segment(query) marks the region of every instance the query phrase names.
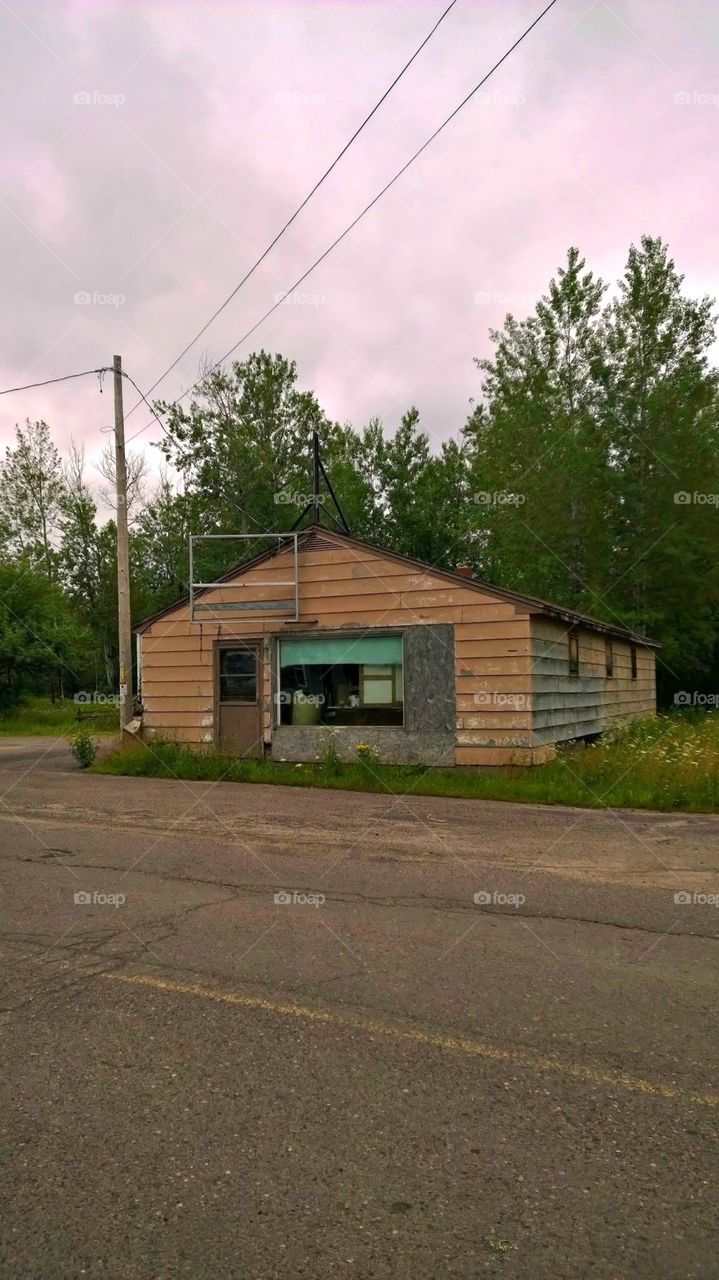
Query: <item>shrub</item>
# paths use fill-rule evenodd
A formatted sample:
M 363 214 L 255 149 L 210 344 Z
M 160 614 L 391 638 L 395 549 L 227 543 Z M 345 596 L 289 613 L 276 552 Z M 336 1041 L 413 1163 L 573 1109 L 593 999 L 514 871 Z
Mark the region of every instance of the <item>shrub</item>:
M 80 728 L 74 735 L 71 744 L 71 751 L 74 758 L 80 768 L 85 769 L 91 766 L 95 759 L 98 745 L 96 740 L 87 728 Z

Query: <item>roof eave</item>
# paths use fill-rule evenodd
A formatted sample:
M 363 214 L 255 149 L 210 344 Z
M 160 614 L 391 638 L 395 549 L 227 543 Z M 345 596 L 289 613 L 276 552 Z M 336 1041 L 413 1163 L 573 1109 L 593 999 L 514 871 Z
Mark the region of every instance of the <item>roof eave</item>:
M 529 611 L 531 616 L 546 616 L 556 620 L 564 622 L 573 627 L 583 626 L 588 629 L 647 647 L 657 649 L 662 647 L 660 643 L 630 629 L 603 622 L 598 619 L 569 610 L 565 610 L 558 606 L 543 604 Z

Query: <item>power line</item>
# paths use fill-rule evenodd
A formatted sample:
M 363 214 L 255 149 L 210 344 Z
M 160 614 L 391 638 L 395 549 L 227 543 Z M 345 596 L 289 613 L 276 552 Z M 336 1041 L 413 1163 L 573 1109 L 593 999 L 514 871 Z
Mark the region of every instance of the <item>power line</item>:
M 158 415 L 145 394 L 127 371 L 123 369 L 121 375 L 130 382 L 142 399 L 138 403 L 144 402 L 147 407 L 155 419 L 165 435 L 176 444 L 177 444 L 169 431 Z M 127 414 L 124 419 L 126 421 L 129 414 Z
M 345 229 L 298 279 L 226 353 L 206 369 L 199 379 L 174 400 L 170 402 L 170 407 L 178 404 L 200 386 L 205 379 L 237 350 L 274 312 L 281 305 L 285 297 L 299 287 L 342 241 L 431 144 L 539 23 L 558 0 L 551 0 L 547 5 L 441 124 Z M 129 439 L 133 439 L 153 424 L 149 422 Z
M 181 447 L 179 442 L 174 438 L 169 430 L 159 417 L 147 398 L 145 394 L 127 371 L 123 369 L 121 375 L 130 382 L 142 399 L 140 401 L 145 403 L 164 433 L 170 441 L 178 447 Z M 239 513 L 259 527 L 261 527 L 260 522 L 249 512 L 240 507 L 233 499 L 232 504 L 237 509 Z M 186 456 L 180 459 L 181 466 L 188 466 L 188 460 Z
M 29 384 L 0 391 L 0 395 L 5 395 L 13 393 L 37 388 L 78 378 L 95 374 L 103 374 L 111 371 L 110 367 L 103 367 L 50 379 L 32 384 Z
M 457 0 L 451 0 L 430 31 L 346 143 L 332 162 L 259 257 L 228 296 L 217 309 L 206 323 L 149 389 L 148 396 L 153 392 L 201 337 L 246 283 L 303 210 L 312 197 L 316 193 L 407 71 L 434 34 Z M 126 421 L 139 405 L 138 401 L 126 415 Z

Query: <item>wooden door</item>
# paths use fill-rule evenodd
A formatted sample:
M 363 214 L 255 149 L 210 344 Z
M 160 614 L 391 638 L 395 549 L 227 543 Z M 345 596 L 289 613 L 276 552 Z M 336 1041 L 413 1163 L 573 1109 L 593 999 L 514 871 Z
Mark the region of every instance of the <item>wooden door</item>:
M 263 756 L 261 709 L 261 665 L 259 644 L 251 642 L 232 641 L 217 645 L 215 689 L 216 687 L 217 739 L 220 748 L 236 755 Z

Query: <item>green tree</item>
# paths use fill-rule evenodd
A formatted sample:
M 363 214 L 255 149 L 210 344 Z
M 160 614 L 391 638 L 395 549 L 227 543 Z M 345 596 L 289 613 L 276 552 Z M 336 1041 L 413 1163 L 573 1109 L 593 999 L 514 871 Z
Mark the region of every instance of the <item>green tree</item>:
M 324 430 L 328 423 L 313 393 L 297 389 L 296 363 L 260 350 L 241 363 L 235 361 L 229 371 L 219 369 L 207 374 L 188 410 L 176 405 L 159 407 L 167 416 L 169 437 L 161 445 L 167 458 L 183 475 L 187 494 L 201 494 L 211 531 L 255 532 L 272 528 L 278 517 L 278 507 L 295 504 L 283 503 L 280 495 L 300 492 L 307 488 L 306 460 L 312 429 Z
M 663 642 L 659 672 L 664 690 L 700 681 L 711 665 L 719 612 L 719 515 L 710 498 L 719 493 L 719 404 L 717 372 L 709 363 L 715 332 L 713 305 L 707 297 L 697 301 L 683 296 L 683 281 L 662 240 L 644 236 L 639 247 L 631 246 L 618 293 L 606 314 L 606 415 L 616 487 L 612 532 L 613 552 L 609 597 L 628 625 L 643 628 Z
M 409 555 L 418 556 L 426 522 L 426 512 L 421 511 L 417 500 L 421 480 L 429 464 L 430 453 L 428 436 L 419 429 L 419 411 L 413 406 L 403 415 L 399 426 L 393 436 L 386 438 L 380 434 L 377 438 L 377 454 L 376 469 L 379 485 L 381 536 L 379 540 L 386 546 Z
M 494 359 L 477 362 L 484 375 L 483 396 L 465 427 L 472 490 L 478 501 L 474 525 L 476 557 L 488 578 L 621 623 L 660 640 L 660 691 L 665 701 L 677 687 L 716 688 L 719 601 L 719 400 L 716 371 L 709 362 L 715 331 L 711 301 L 687 299 L 674 264 L 661 240 L 644 237 L 639 248 L 632 246 L 615 298 L 602 306 L 603 284 L 594 278 L 575 248 L 533 315 L 520 322 L 509 316 L 497 334 Z
M 7 553 L 14 556 L 27 555 L 42 563 L 46 576 L 52 581 L 55 569 L 55 535 L 58 529 L 64 488 L 63 468 L 60 456 L 50 437 L 49 427 L 43 420 L 32 422 L 28 419 L 23 427 L 16 426 L 16 445 L 14 449 L 7 448 L 4 462 L 0 468 L 0 537 Z
M 420 478 L 417 491 L 417 503 L 423 514 L 423 536 L 417 543 L 417 557 L 440 567 L 451 569 L 468 562 L 478 572 L 481 561 L 481 549 L 473 527 L 468 458 L 458 441 L 450 440 L 442 443 L 440 453 L 430 458 Z
M 483 374 L 483 399 L 472 412 L 464 432 L 470 462 L 470 485 L 475 506 L 475 544 L 488 577 L 583 609 L 605 585 L 609 552 L 606 520 L 611 497 L 610 459 L 600 411 L 602 362 L 601 305 L 605 285 L 590 272 L 574 247 L 533 314 L 521 322 L 508 314 L 503 329 L 492 333 L 496 348 L 494 358 L 475 361 Z
M 65 687 L 79 687 L 82 678 L 81 669 L 87 650 L 89 638 L 59 587 L 48 579 L 44 571 L 24 557 L 14 562 L 7 561 L 0 564 L 0 702 L 5 705 L 14 705 L 25 690 L 54 693 L 56 672 L 63 671 Z
M 432 455 L 428 435 L 419 428 L 419 411 L 413 407 L 403 415 L 395 435 L 386 437 L 378 420 L 373 420 L 363 434 L 359 450 L 364 474 L 371 478 L 372 507 L 367 520 L 367 536 L 382 546 L 441 567 L 453 568 L 468 558 L 471 536 L 468 518 L 468 471 L 466 455 L 455 441 L 443 442 L 439 455 Z
M 298 389 L 296 363 L 261 350 L 242 362 L 234 362 L 230 370 L 216 370 L 208 374 L 188 409 L 160 404 L 157 409 L 167 415 L 168 435 L 161 445 L 166 457 L 183 476 L 184 490 L 182 501 L 173 499 L 175 514 L 181 511 L 186 533 L 258 533 L 290 529 L 311 494 L 310 449 L 313 429 L 320 433 L 323 459 L 351 527 L 361 524 L 372 491 L 361 469 L 361 451 L 353 429 L 330 422 L 312 392 Z M 212 577 L 238 560 L 237 544 L 221 543 L 198 548 L 198 569 L 203 577 Z M 173 551 L 170 578 L 186 580 L 186 546 L 181 558 Z M 166 501 L 164 509 L 154 504 L 152 516 L 139 523 L 149 529 L 153 519 L 169 514 Z M 265 544 L 256 543 L 252 550 L 262 549 Z
M 114 690 L 117 684 L 116 671 L 117 599 L 116 578 L 116 537 L 114 521 L 99 528 L 96 504 L 84 477 L 84 454 L 71 441 L 69 458 L 64 468 L 64 484 L 60 507 L 59 525 L 61 538 L 58 558 L 60 579 L 66 595 L 79 620 L 92 638 L 92 648 L 83 665 L 87 681 L 96 687 L 99 671 L 103 671 L 106 688 Z
M 133 613 L 135 618 L 139 618 L 171 603 L 185 594 L 189 585 L 189 566 L 188 549 L 190 533 L 199 531 L 203 517 L 201 493 L 186 494 L 175 492 L 167 470 L 163 469 L 154 495 L 147 501 L 139 515 L 132 533 L 130 543 Z

